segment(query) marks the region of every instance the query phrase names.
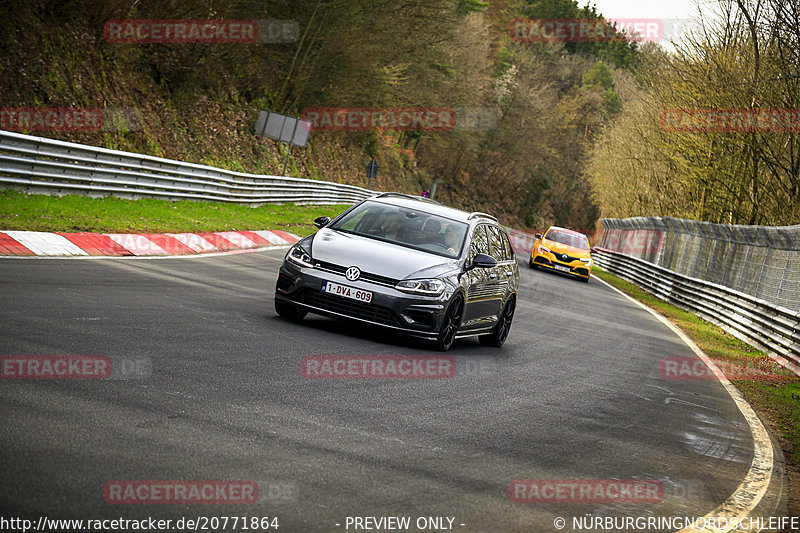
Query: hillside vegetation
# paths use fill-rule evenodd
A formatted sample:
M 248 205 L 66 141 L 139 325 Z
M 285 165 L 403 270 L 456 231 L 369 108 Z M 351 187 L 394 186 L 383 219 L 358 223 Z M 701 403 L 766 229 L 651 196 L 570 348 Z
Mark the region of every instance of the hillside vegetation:
M 586 170 L 605 215 L 623 217 L 635 215 L 674 216 L 721 223 L 779 225 L 800 224 L 800 0 L 723 0 L 711 3 L 716 14 L 697 21 L 695 30 L 669 54 L 657 49 L 644 53 L 631 81 L 620 85 L 622 113 L 592 148 L 590 162 Z M 717 110 L 716 114 L 693 114 L 700 120 L 688 120 L 690 110 Z M 757 119 L 751 128 L 746 128 L 748 118 Z
M 374 155 L 381 169 L 373 188 L 418 194 L 437 183 L 436 198 L 454 206 L 497 213 L 510 225 L 538 227 L 551 223 L 591 230 L 600 216 L 669 214 L 713 220 L 786 223 L 798 213 L 798 134 L 673 134 L 658 128 L 659 110 L 665 106 L 715 106 L 722 94 L 731 96 L 719 105 L 789 105 L 797 95 L 796 56 L 797 28 L 785 24 L 774 37 L 758 30 L 753 40 L 772 39 L 756 51 L 741 23 L 729 37 L 707 32 L 707 41 L 693 41 L 669 55 L 651 43 L 640 45 L 619 32 L 603 42 L 520 42 L 508 34 L 514 19 L 565 19 L 602 20 L 601 14 L 572 0 L 304 0 L 8 0 L 0 4 L 5 29 L 0 38 L 0 101 L 3 107 L 92 107 L 136 110 L 141 127 L 90 132 L 32 132 L 49 137 L 203 163 L 245 172 L 280 174 L 287 146 L 252 135 L 259 108 L 295 115 L 309 108 L 431 108 L 468 109 L 481 119 L 476 126 L 443 131 L 312 131 L 308 147 L 292 151 L 287 175 L 367 186 L 364 167 Z M 102 30 L 108 21 L 130 19 L 182 19 L 295 20 L 298 39 L 291 43 L 209 44 L 140 44 L 108 42 Z M 758 29 L 773 20 L 759 10 Z M 739 23 L 744 18 L 732 6 L 730 15 Z

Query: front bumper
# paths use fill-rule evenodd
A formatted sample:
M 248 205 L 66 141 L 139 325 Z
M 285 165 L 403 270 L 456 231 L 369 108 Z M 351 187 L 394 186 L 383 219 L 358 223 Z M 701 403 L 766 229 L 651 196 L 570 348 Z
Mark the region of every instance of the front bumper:
M 390 329 L 417 337 L 432 339 L 437 336 L 444 318 L 447 303 L 452 292 L 446 289 L 441 295 L 434 297 L 408 294 L 385 285 L 363 280 L 352 282 L 340 274 L 316 268 L 299 267 L 285 260 L 280 269 L 276 289 L 275 298 L 317 314 L 335 318 L 346 319 Z M 372 298 L 370 304 L 351 299 L 322 292 L 323 280 L 371 292 Z
M 533 254 L 532 264 L 558 272 L 587 279 L 590 275 L 593 263 L 586 264 L 579 260 L 570 262 L 563 262 L 557 259 L 554 254 L 541 254 L 537 252 Z M 569 271 L 560 270 L 556 266 L 564 267 L 569 269 Z

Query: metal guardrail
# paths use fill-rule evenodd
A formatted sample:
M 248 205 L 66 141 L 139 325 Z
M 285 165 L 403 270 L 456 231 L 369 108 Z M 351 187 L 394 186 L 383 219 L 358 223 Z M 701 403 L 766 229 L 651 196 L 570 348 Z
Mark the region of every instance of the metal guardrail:
M 49 139 L 0 130 L 0 188 L 11 188 L 33 193 L 56 194 L 84 194 L 94 196 L 114 196 L 128 198 L 153 197 L 172 200 L 201 200 L 245 204 L 256 206 L 269 203 L 321 204 L 351 204 L 372 196 L 375 192 L 350 185 L 307 179 L 242 173 L 203 165 Z
M 603 230 L 601 239 L 597 246 L 643 259 L 683 275 L 712 282 L 800 312 L 800 226 L 750 226 L 719 224 L 667 217 L 635 217 L 624 219 L 602 219 Z
M 800 313 L 787 308 L 725 286 L 678 273 L 642 259 L 596 247 L 592 253 L 597 265 L 621 278 L 633 283 L 661 299 L 687 310 L 719 326 L 738 338 L 756 347 L 771 353 L 776 360 L 796 374 L 800 375 Z

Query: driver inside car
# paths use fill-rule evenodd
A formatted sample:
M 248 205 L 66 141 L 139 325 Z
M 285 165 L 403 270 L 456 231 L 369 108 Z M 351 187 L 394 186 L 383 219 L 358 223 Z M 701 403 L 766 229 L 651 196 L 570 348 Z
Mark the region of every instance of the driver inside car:
M 425 224 L 422 231 L 423 235 L 423 243 L 428 244 L 442 244 L 442 237 L 440 233 L 441 228 L 441 224 L 437 219 L 429 218 Z
M 385 239 L 393 241 L 402 241 L 401 235 L 402 221 L 402 215 L 398 213 L 388 213 L 383 225 L 384 235 Z

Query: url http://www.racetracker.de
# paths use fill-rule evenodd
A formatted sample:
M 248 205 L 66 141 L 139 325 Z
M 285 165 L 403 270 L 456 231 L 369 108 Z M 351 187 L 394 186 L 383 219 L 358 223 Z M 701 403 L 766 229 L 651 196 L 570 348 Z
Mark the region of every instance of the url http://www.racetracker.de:
M 279 530 L 279 519 L 275 516 L 197 516 L 192 518 L 183 517 L 176 519 L 159 519 L 150 517 L 141 519 L 118 518 L 114 519 L 52 519 L 44 516 L 34 520 L 16 517 L 0 517 L 0 532 L 20 532 L 37 531 L 52 533 L 127 531 L 219 531 L 225 530 L 258 531 Z
M 0 531 L 85 532 L 125 531 L 216 531 L 224 530 L 237 531 L 278 530 L 279 524 L 278 517 L 218 516 L 199 516 L 191 518 L 167 519 L 156 519 L 151 517 L 140 519 L 53 519 L 41 516 L 37 520 L 15 517 L 0 517 Z M 744 531 L 800 531 L 800 516 L 745 517 L 741 518 L 670 516 L 665 517 L 643 516 L 607 516 L 581 515 L 568 518 L 558 516 L 552 521 L 555 530 L 590 531 L 676 531 L 684 529 L 737 532 Z M 389 528 L 412 530 L 416 529 L 411 523 L 406 526 Z

